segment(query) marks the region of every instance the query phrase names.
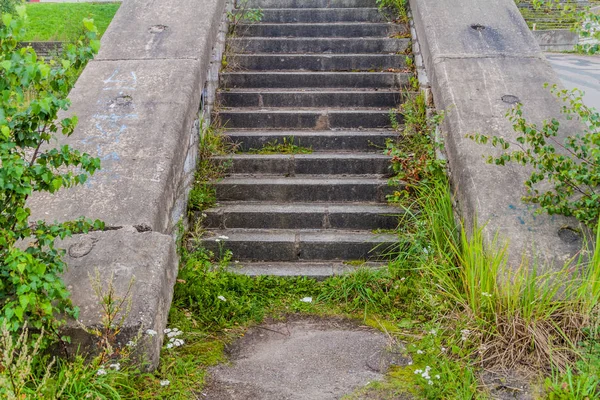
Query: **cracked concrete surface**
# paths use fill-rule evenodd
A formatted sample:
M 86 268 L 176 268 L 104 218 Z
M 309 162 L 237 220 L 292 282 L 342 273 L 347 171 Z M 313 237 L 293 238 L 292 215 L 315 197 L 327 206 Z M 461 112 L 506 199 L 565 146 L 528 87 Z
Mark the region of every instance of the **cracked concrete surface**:
M 409 358 L 402 355 L 402 348 L 380 332 L 351 320 L 308 318 L 304 317 L 283 322 L 266 323 L 250 329 L 247 334 L 232 345 L 228 350 L 231 363 L 214 367 L 209 373 L 208 385 L 199 398 L 214 400 L 248 400 L 252 399 L 271 400 L 329 400 L 338 399 L 374 381 L 382 379 L 390 365 L 408 365 Z

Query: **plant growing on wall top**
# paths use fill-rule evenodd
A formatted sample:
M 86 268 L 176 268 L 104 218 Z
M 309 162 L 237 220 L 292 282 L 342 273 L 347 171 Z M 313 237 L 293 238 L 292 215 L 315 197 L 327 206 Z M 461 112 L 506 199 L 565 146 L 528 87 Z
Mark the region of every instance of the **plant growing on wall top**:
M 496 136 L 490 137 L 480 134 L 468 136 L 482 144 L 491 141 L 492 146 L 499 148 L 504 152 L 498 157 L 488 156 L 487 161 L 500 166 L 512 162 L 533 167 L 533 171 L 525 184 L 528 194 L 522 199 L 526 202 L 537 204 L 550 215 L 557 214 L 576 217 L 580 221 L 593 228 L 597 228 L 600 211 L 600 114 L 597 110 L 587 107 L 582 101 L 582 93 L 576 89 L 572 91 L 560 90 L 554 84 L 552 92 L 565 103 L 561 110 L 568 120 L 575 119 L 581 122 L 584 128 L 582 132 L 569 136 L 562 142 L 557 137 L 560 125 L 556 118 L 543 122 L 541 126 L 527 121 L 523 115 L 522 107 L 519 103 L 506 114 L 518 135 L 514 142 Z
M 54 334 L 61 321 L 59 315 L 75 315 L 76 311 L 69 302 L 69 294 L 60 276 L 65 266 L 61 258 L 63 251 L 55 248 L 55 240 L 64 238 L 76 233 L 102 228 L 102 223 L 82 219 L 61 223 L 31 222 L 29 209 L 26 204 L 28 197 L 35 192 L 53 192 L 81 184 L 100 167 L 100 160 L 66 146 L 53 147 L 52 143 L 58 134 L 71 135 L 77 122 L 76 116 L 58 120 L 59 111 L 68 109 L 70 103 L 67 96 L 74 83 L 77 74 L 99 49 L 99 42 L 96 38 L 96 29 L 91 20 L 84 20 L 85 34 L 76 43 L 68 45 L 62 59 L 48 63 L 36 57 L 34 49 L 17 47 L 26 21 L 25 8 L 17 6 L 17 15 L 3 14 L 0 30 L 0 324 L 4 323 L 12 331 L 17 331 L 26 323 L 33 329 L 45 328 Z

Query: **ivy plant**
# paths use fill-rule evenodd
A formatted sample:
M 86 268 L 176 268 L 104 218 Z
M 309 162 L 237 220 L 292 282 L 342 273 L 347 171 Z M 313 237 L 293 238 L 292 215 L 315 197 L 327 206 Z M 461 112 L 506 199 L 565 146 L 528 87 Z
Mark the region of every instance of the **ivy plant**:
M 77 316 L 77 310 L 70 304 L 68 292 L 60 276 L 66 266 L 62 260 L 63 252 L 55 246 L 55 240 L 94 229 L 102 229 L 102 223 L 81 218 L 75 221 L 56 223 L 30 220 L 30 210 L 27 206 L 27 200 L 35 192 L 54 192 L 81 184 L 100 167 L 100 160 L 65 145 L 56 147 L 57 137 L 61 135 L 71 136 L 77 122 L 77 117 L 58 119 L 58 112 L 69 108 L 70 103 L 67 96 L 79 72 L 98 50 L 99 42 L 96 38 L 96 29 L 91 20 L 84 20 L 84 33 L 78 42 L 68 45 L 61 59 L 46 62 L 38 57 L 32 48 L 18 46 L 19 40 L 24 32 L 26 17 L 24 6 L 19 6 L 15 15 L 3 13 L 0 31 L 0 325 L 5 322 L 11 331 L 17 331 L 26 324 L 31 328 L 55 332 L 67 316 Z
M 564 103 L 561 111 L 568 120 L 576 120 L 581 123 L 582 131 L 566 137 L 564 141 L 558 139 L 560 124 L 556 118 L 543 122 L 541 126 L 527 121 L 523 114 L 522 105 L 518 104 L 507 112 L 507 116 L 512 123 L 517 136 L 514 141 L 495 136 L 490 137 L 480 134 L 468 136 L 481 144 L 491 142 L 491 145 L 502 150 L 501 156 L 487 156 L 487 162 L 502 165 L 512 162 L 533 167 L 533 171 L 525 183 L 528 195 L 523 198 L 525 202 L 537 204 L 550 215 L 557 214 L 576 217 L 580 221 L 596 229 L 600 215 L 600 112 L 585 105 L 582 100 L 582 93 L 578 90 L 569 91 L 565 89 L 558 89 L 555 84 L 550 90 Z

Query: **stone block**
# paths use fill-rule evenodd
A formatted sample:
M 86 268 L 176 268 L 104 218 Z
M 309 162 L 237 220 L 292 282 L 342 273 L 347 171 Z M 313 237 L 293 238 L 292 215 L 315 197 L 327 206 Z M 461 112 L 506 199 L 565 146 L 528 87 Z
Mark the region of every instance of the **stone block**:
M 490 146 L 479 145 L 464 136 L 475 133 L 514 139 L 516 134 L 505 113 L 517 102 L 522 103 L 525 117 L 531 122 L 540 123 L 555 117 L 562 121 L 562 135 L 579 130 L 579 125 L 560 117 L 560 105 L 544 84 L 560 84 L 558 78 L 546 60 L 512 0 L 482 2 L 475 0 L 464 0 L 448 3 L 431 0 L 410 0 L 415 24 L 437 109 L 446 113 L 442 127 L 451 175 L 451 182 L 458 201 L 459 211 L 469 227 L 476 221 L 483 227 L 488 245 L 498 233 L 502 242 L 509 240 L 509 263 L 515 267 L 521 264 L 524 257 L 548 266 L 560 267 L 565 261 L 579 252 L 586 232 L 574 219 L 557 216 L 535 215 L 535 208 L 524 204 L 521 199 L 525 192 L 524 181 L 529 177 L 530 169 L 516 165 L 501 166 L 490 165 L 485 162 L 484 156 L 500 153 Z M 571 227 L 582 234 L 566 235 L 565 229 L 572 233 Z
M 99 350 L 98 338 L 82 329 L 81 324 L 89 328 L 102 328 L 101 320 L 104 315 L 101 305 L 101 300 L 95 295 L 92 284 L 98 271 L 101 284 L 105 292 L 112 281 L 116 297 L 127 298 L 129 284 L 133 280 L 130 292 L 131 308 L 126 317 L 120 332 L 117 336 L 117 345 L 124 346 L 130 341 L 135 341 L 140 334 L 140 339 L 134 349 L 134 354 L 143 364 L 146 369 L 153 369 L 157 367 L 163 340 L 162 333 L 166 326 L 178 267 L 178 260 L 175 244 L 171 236 L 153 232 L 140 232 L 131 227 L 114 231 L 94 232 L 84 235 L 78 235 L 60 242 L 58 247 L 66 249 L 67 253 L 65 260 L 68 266 L 63 278 L 71 294 L 72 301 L 80 310 L 78 322 L 70 320 L 65 330 L 72 338 L 72 350 L 95 353 Z M 154 336 L 147 334 L 147 330 L 158 332 Z

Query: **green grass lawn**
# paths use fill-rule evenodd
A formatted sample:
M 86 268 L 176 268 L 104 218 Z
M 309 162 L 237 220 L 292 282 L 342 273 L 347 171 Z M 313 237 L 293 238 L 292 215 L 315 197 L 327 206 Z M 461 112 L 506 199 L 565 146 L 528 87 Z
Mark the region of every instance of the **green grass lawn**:
M 26 7 L 29 22 L 26 34 L 24 40 L 31 41 L 70 41 L 76 39 L 80 34 L 82 30 L 82 20 L 85 18 L 92 18 L 99 31 L 100 36 L 104 33 L 119 7 L 120 3 L 28 3 Z

